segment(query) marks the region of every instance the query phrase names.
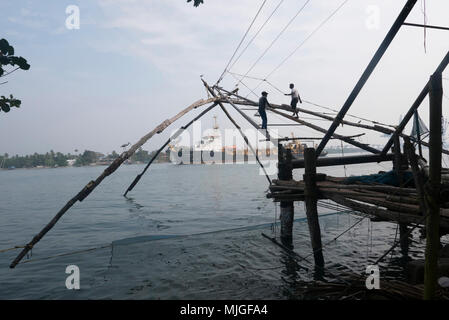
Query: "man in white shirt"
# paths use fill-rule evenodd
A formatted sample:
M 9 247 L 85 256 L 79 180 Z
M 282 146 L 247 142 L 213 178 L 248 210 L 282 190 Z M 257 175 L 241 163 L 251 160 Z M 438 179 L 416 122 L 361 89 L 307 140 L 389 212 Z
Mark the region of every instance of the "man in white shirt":
M 291 102 L 291 106 L 293 110 L 293 115 L 297 117 L 298 119 L 298 113 L 296 109 L 296 108 L 298 101 L 302 104 L 302 101 L 299 95 L 298 90 L 294 88 L 294 84 L 292 82 L 290 85 L 291 93 L 289 94 L 285 94 L 286 96 L 290 96 L 292 97 Z

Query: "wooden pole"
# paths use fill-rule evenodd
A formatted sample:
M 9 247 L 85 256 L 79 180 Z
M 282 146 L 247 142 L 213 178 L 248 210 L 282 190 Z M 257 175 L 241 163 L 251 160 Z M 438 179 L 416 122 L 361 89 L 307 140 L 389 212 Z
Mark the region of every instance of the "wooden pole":
M 404 180 L 403 178 L 402 159 L 400 141 L 400 137 L 396 135 L 394 142 L 394 160 L 393 167 L 395 171 L 398 181 L 398 186 L 403 187 Z M 401 249 L 404 256 L 408 256 L 409 241 L 409 237 L 408 226 L 404 223 L 398 222 L 399 226 L 399 233 Z
M 151 159 L 142 172 L 138 175 L 136 177 L 134 180 L 127 189 L 125 193 L 124 192 L 124 197 L 126 197 L 128 193 L 128 192 L 132 191 L 136 184 L 137 184 L 148 169 L 149 167 L 157 157 L 171 141 L 175 140 L 178 136 L 192 124 L 199 119 L 205 114 L 214 108 L 218 103 L 216 102 L 203 111 L 196 117 L 178 130 L 160 147 Z
M 202 99 L 195 102 L 171 118 L 164 121 L 158 126 L 144 136 L 127 151 L 123 152 L 111 165 L 107 167 L 101 175 L 95 180 L 90 181 L 79 193 L 66 203 L 66 204 L 42 230 L 30 241 L 14 260 L 9 267 L 14 268 L 21 260 L 34 246 L 38 242 L 43 238 L 48 231 L 50 231 L 63 215 L 78 201 L 82 201 L 107 177 L 117 170 L 119 166 L 131 156 L 145 143 L 156 134 L 160 133 L 164 130 L 171 124 L 192 110 L 209 103 L 214 102 L 218 99 L 212 98 L 206 100 Z
M 243 132 L 241 128 L 231 116 L 222 103 L 218 101 L 218 103 L 221 108 L 230 121 L 232 122 L 239 132 L 243 138 L 248 147 L 249 147 L 255 156 L 256 160 L 264 172 L 267 179 L 270 185 L 271 185 L 271 180 L 259 158 L 257 153 L 252 146 L 247 137 Z M 218 100 L 217 98 L 218 98 L 216 94 L 212 88 L 202 79 L 202 81 L 207 90 L 209 91 L 214 98 Z
M 412 137 L 402 133 L 403 128 L 399 131 L 384 127 L 388 125 L 379 126 L 381 125 L 373 125 L 373 126 L 351 122 L 352 121 L 342 120 L 341 123 L 350 126 L 362 128 L 386 134 L 392 134 L 396 132 L 396 134 L 403 138 L 408 138 L 415 142 L 418 141 Z M 236 94 L 220 88 L 220 90 L 225 92 L 240 99 L 240 101 L 232 100 L 234 104 L 244 105 L 248 105 L 257 106 L 258 104 L 254 101 L 240 96 Z M 335 118 L 327 116 L 326 115 L 300 108 L 296 108 L 301 112 L 313 115 L 331 121 L 333 121 Z M 291 111 L 291 107 L 285 107 L 281 105 L 270 103 L 273 108 L 269 109 L 270 112 L 275 109 L 279 109 L 287 111 Z M 373 153 L 378 153 L 382 152 L 383 156 L 387 153 L 376 149 L 369 150 L 365 149 Z M 421 141 L 421 145 L 429 147 L 428 143 L 424 141 Z M 444 149 L 443 148 L 443 153 L 449 155 L 449 151 Z M 342 139 L 334 134 L 333 137 L 335 139 Z M 298 122 L 299 125 L 303 125 L 308 126 L 308 125 L 304 123 Z M 318 130 L 318 131 L 322 132 L 326 132 L 326 129 Z M 363 149 L 364 148 L 359 145 L 352 144 L 358 147 Z M 294 121 L 295 118 L 288 118 Z M 391 145 L 387 149 L 383 149 L 388 151 Z M 352 137 L 350 137 L 343 137 L 348 139 Z M 351 144 L 349 141 L 344 141 L 346 142 Z M 425 91 L 426 96 L 428 91 Z M 317 130 L 313 127 L 313 129 Z M 227 100 L 231 101 L 230 99 Z
M 417 142 L 418 146 L 419 154 L 421 158 L 423 157 L 422 150 L 421 137 L 420 128 L 419 115 L 418 110 L 415 110 L 414 116 L 415 120 L 415 124 L 417 132 Z
M 305 196 L 306 212 L 308 224 L 314 256 L 316 266 L 322 269 L 324 266 L 324 259 L 322 251 L 321 232 L 319 223 L 317 206 L 318 190 L 316 184 L 316 152 L 314 148 L 307 148 L 304 150 L 305 172 L 303 177 L 305 184 Z
M 316 153 L 318 157 L 325 147 L 330 137 L 334 136 L 335 131 L 360 92 L 379 62 L 403 24 L 416 3 L 418 0 L 408 0 L 401 11 L 397 18 L 376 52 L 357 83 L 349 96 L 345 102 L 333 123 L 332 123 L 325 136 L 317 148 Z
M 400 187 L 402 186 L 403 178 L 403 173 L 401 167 L 402 163 L 401 158 L 401 152 L 400 141 L 399 136 L 396 136 L 394 143 L 394 155 L 393 168 L 395 172 L 398 179 L 398 186 Z
M 440 242 L 439 228 L 440 224 L 440 194 L 442 146 L 442 73 L 436 73 L 431 76 L 429 83 L 430 121 L 430 130 L 429 171 L 429 183 L 426 198 L 429 208 L 426 226 L 426 253 L 424 283 L 424 300 L 434 299 L 437 285 L 438 269 L 438 254 Z
M 267 107 L 266 109 L 272 112 L 282 116 L 293 121 L 304 125 L 315 130 L 326 134 L 327 130 L 318 126 L 298 118 L 296 118 L 278 111 L 274 109 Z M 370 146 L 356 141 L 350 138 L 342 136 L 338 134 L 334 133 L 333 136 L 334 137 L 347 143 L 353 145 L 357 147 L 375 154 L 379 154 L 381 151 L 371 147 Z
M 394 154 L 388 154 L 384 156 L 378 155 L 358 155 L 354 156 L 334 157 L 321 157 L 317 159 L 316 164 L 317 167 L 331 166 L 342 165 L 356 164 L 380 162 L 391 161 L 394 159 Z M 297 169 L 298 168 L 305 168 L 305 159 L 298 159 L 292 161 L 293 168 Z
M 267 140 L 271 140 L 271 138 L 269 135 L 268 130 L 264 129 L 260 129 L 262 128 L 253 120 L 247 115 L 238 108 L 231 100 L 226 97 L 223 96 L 223 100 L 224 102 L 229 104 L 244 118 L 255 128 L 266 137 Z M 220 89 L 215 87 L 218 91 L 221 95 Z M 203 79 L 203 83 L 206 85 L 207 85 L 204 80 Z M 231 94 L 233 93 L 228 93 Z
M 414 114 L 414 113 L 422 103 L 429 92 L 429 87 L 430 83 L 428 81 L 404 117 L 398 126 L 394 133 L 389 139 L 389 140 L 384 147 L 381 154 L 386 154 L 391 147 L 394 141 L 394 136 L 399 134 L 402 132 L 409 121 Z M 449 50 L 437 68 L 434 74 L 441 73 L 443 72 L 449 63 Z
M 422 173 L 419 169 L 417 157 L 415 153 L 414 149 L 409 139 L 405 138 L 404 140 L 405 144 L 404 144 L 407 157 L 411 167 L 415 186 L 417 193 L 421 214 L 424 216 L 427 212 L 427 204 L 425 200 L 424 183 L 424 178 Z
M 292 232 L 294 216 L 294 201 L 280 201 L 280 213 L 281 235 L 281 240 L 283 244 L 287 246 L 292 247 L 293 232 Z M 280 143 L 278 146 L 278 179 L 285 181 L 291 181 L 293 178 L 292 166 L 291 164 L 292 158 L 292 154 L 290 149 L 284 149 Z

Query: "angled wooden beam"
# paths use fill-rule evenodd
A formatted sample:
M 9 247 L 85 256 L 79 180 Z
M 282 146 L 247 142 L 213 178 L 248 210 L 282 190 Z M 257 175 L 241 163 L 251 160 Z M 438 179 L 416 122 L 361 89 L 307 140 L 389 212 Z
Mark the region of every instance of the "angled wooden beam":
M 234 125 L 237 129 L 252 152 L 255 156 L 256 160 L 264 172 L 267 179 L 270 185 L 271 185 L 271 180 L 269 176 L 259 158 L 257 153 L 252 146 L 247 137 L 243 132 L 241 128 L 231 116 L 224 106 L 223 105 L 218 99 L 217 101 L 218 103 L 221 108 L 227 117 Z M 201 79 L 204 85 L 214 98 L 218 98 L 217 95 L 214 90 L 210 87 L 204 79 Z
M 394 141 L 396 135 L 401 134 L 407 124 L 413 116 L 415 112 L 422 103 L 429 91 L 429 81 L 427 81 L 426 84 L 400 123 L 395 131 L 386 144 L 382 151 L 382 154 L 386 154 L 391 147 Z M 435 73 L 442 73 L 445 69 L 449 63 L 449 50 L 435 71 Z
M 267 108 L 267 110 L 282 116 L 286 118 L 296 122 L 320 132 L 325 133 L 327 132 L 327 130 L 311 123 L 305 121 L 298 118 L 296 118 L 271 108 Z M 376 154 L 379 154 L 381 151 L 371 147 L 370 146 L 356 141 L 350 138 L 334 133 L 333 136 L 334 137 L 347 143 L 355 146 L 366 151 Z
M 82 190 L 65 204 L 65 205 L 53 218 L 24 248 L 13 261 L 10 266 L 10 268 L 14 268 L 22 259 L 35 245 L 38 242 L 43 238 L 48 231 L 50 231 L 63 215 L 78 201 L 82 201 L 107 177 L 117 170 L 119 166 L 131 156 L 144 144 L 153 136 L 160 133 L 164 130 L 171 124 L 192 110 L 209 103 L 217 101 L 215 97 L 207 100 L 202 99 L 195 102 L 171 118 L 164 121 L 154 129 L 144 136 L 127 151 L 123 152 L 111 165 L 107 167 L 101 175 L 95 180 L 90 181 Z
M 345 120 L 344 119 L 341 123 L 349 126 L 362 128 L 375 131 L 386 134 L 394 134 L 395 130 L 385 127 L 387 125 L 372 125 L 374 126 L 369 125 L 361 124 Z M 220 88 L 220 90 L 230 94 L 230 95 L 242 100 L 231 99 L 227 99 L 232 101 L 235 105 L 244 105 L 255 106 L 259 105 L 256 102 Z M 311 111 L 306 109 L 296 108 L 301 112 L 319 117 L 331 121 L 333 121 L 335 118 L 316 112 Z M 291 111 L 291 108 L 276 104 L 270 103 L 274 109 L 278 109 L 287 111 Z M 418 140 L 411 136 L 405 134 L 401 132 L 402 133 L 397 133 L 403 138 L 408 138 L 414 142 Z M 429 143 L 421 140 L 420 143 L 424 146 L 429 147 Z M 442 153 L 449 155 L 449 150 L 442 149 Z M 388 149 L 382 154 L 385 155 Z
M 136 184 L 137 184 L 148 169 L 149 167 L 154 161 L 157 157 L 171 141 L 175 140 L 178 136 L 192 124 L 199 119 L 204 115 L 215 107 L 218 103 L 216 102 L 210 106 L 206 109 L 204 110 L 196 117 L 188 123 L 179 129 L 161 146 L 153 156 L 145 167 L 143 171 L 139 174 L 136 177 L 127 189 L 123 196 L 126 197 L 128 193 L 128 192 L 132 191 Z
M 432 25 L 426 25 L 422 24 L 410 23 L 404 22 L 403 25 L 407 26 L 420 27 L 425 28 L 443 30 L 449 31 L 449 27 L 445 27 Z
M 442 77 L 442 73 L 434 73 L 429 80 L 429 96 L 430 112 L 429 116 L 430 120 L 429 126 L 430 130 L 429 169 L 429 183 L 426 189 L 427 217 L 426 226 L 426 244 L 425 261 L 424 284 L 424 300 L 431 300 L 435 298 L 437 288 L 438 272 L 438 259 L 440 243 L 440 220 L 441 192 L 442 138 L 442 100 L 443 96 Z
M 418 0 L 408 0 L 404 7 L 378 49 L 362 75 L 333 122 L 327 131 L 325 136 L 317 148 L 316 153 L 318 157 L 322 152 L 330 138 L 338 127 L 360 92 L 379 62 L 391 43 L 403 24 L 416 3 Z
M 321 157 L 316 160 L 316 166 L 319 167 L 329 166 L 344 165 L 356 164 L 371 163 L 378 163 L 388 161 L 392 161 L 394 158 L 394 154 L 389 154 L 382 156 L 378 154 L 374 154 L 372 155 L 361 155 L 338 157 Z M 303 159 L 292 160 L 292 165 L 294 169 L 301 168 L 305 168 L 305 160 Z

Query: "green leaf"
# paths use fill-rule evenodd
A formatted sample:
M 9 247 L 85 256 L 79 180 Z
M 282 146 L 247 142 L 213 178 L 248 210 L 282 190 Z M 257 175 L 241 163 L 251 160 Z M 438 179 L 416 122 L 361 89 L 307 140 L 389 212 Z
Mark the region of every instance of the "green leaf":
M 9 105 L 5 103 L 5 105 L 4 103 L 1 107 L 4 112 L 9 112 L 10 110 L 10 109 Z
M 14 99 L 10 101 L 10 105 L 11 107 L 15 107 L 20 108 L 21 102 L 21 100 L 15 99 Z
M 194 6 L 197 7 L 204 2 L 202 1 L 204 0 L 194 0 Z M 187 0 L 187 2 L 191 2 L 193 0 Z
M 14 49 L 13 47 L 9 45 L 8 41 L 5 39 L 0 39 L 0 51 L 5 55 L 14 55 Z
M 3 55 L 0 55 L 0 64 L 3 65 L 8 65 L 10 62 L 8 57 Z

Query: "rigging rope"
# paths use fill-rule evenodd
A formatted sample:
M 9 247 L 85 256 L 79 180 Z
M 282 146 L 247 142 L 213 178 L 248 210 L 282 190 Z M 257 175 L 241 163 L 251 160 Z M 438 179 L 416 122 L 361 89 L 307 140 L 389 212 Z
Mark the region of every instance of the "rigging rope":
M 281 0 L 269 16 L 255 34 L 245 47 L 241 52 L 238 57 L 237 57 L 229 68 L 228 70 L 231 70 L 238 61 L 243 54 L 254 40 L 272 17 L 284 1 L 285 0 Z
M 256 80 L 261 80 L 259 81 L 265 82 L 278 92 L 282 94 L 284 94 L 284 92 L 277 87 L 272 83 L 266 79 L 264 79 L 257 77 L 250 76 L 246 76 L 236 73 L 228 71 L 237 81 L 238 79 L 234 76 L 241 76 L 245 78 Z M 347 114 L 347 116 L 351 117 L 358 120 L 362 120 L 371 123 L 379 125 L 388 126 L 386 127 L 397 128 L 393 125 L 385 124 L 377 121 L 364 118 L 350 114 Z M 308 104 L 316 106 L 325 109 L 334 113 L 338 113 L 339 111 L 335 109 L 318 104 L 314 102 L 303 99 L 302 100 L 302 101 Z M 254 91 L 257 87 L 254 89 L 250 89 L 247 85 L 242 82 L 243 85 L 250 90 L 250 93 L 252 93 L 257 97 L 259 97 Z M 249 94 L 245 97 L 246 98 L 247 98 Z
M 255 80 L 259 80 L 262 82 L 260 83 L 265 82 L 278 92 L 282 94 L 284 94 L 284 92 L 272 83 L 266 79 L 258 78 L 260 77 L 247 76 L 232 72 L 228 71 L 231 75 L 233 75 L 236 80 L 239 80 L 234 76 L 241 76 L 241 77 Z M 353 115 L 349 114 L 347 114 L 347 115 L 356 119 L 366 121 L 375 124 L 386 126 L 393 128 L 395 128 L 395 126 L 386 124 L 372 120 Z M 331 111 L 335 113 L 338 113 L 339 111 L 335 109 L 318 104 L 311 101 L 306 100 L 302 99 L 302 101 L 308 104 L 312 105 Z M 248 88 L 252 94 L 253 93 L 256 97 L 260 97 L 253 91 L 258 88 L 253 89 L 249 89 L 247 85 L 242 82 L 246 88 Z M 247 95 L 245 98 L 249 97 Z
M 274 44 L 281 36 L 287 29 L 291 24 L 304 9 L 311 0 L 306 0 L 306 1 L 302 6 L 284 27 L 281 31 L 270 44 L 265 50 L 262 54 L 253 64 L 248 70 L 245 74 L 246 77 L 253 69 L 258 63 L 272 47 Z M 243 81 L 243 76 L 242 78 L 239 82 L 239 84 L 242 79 Z
M 349 0 L 344 0 L 336 9 L 312 31 L 295 49 L 276 67 L 265 77 L 265 79 L 269 78 L 272 74 L 276 72 L 283 64 L 301 48 L 313 35 L 317 32 L 335 15 Z M 258 88 L 261 85 L 262 81 L 257 87 L 252 90 L 254 90 Z
M 248 34 L 253 25 L 261 11 L 265 4 L 267 0 L 264 0 L 261 5 L 255 16 L 252 21 L 250 25 L 246 31 L 240 42 L 234 52 L 227 64 L 223 72 L 219 78 L 216 84 L 218 84 L 223 78 L 228 68 L 234 57 L 238 51 L 244 40 Z
M 423 22 L 424 26 L 423 30 L 424 34 L 423 42 L 424 46 L 424 51 L 426 54 L 427 50 L 426 42 L 427 34 L 427 27 L 426 29 L 427 21 L 426 6 L 426 2 L 425 0 L 421 0 L 421 9 L 423 16 Z

